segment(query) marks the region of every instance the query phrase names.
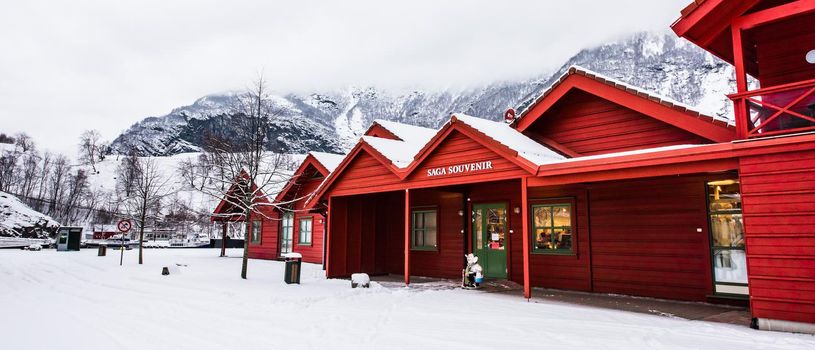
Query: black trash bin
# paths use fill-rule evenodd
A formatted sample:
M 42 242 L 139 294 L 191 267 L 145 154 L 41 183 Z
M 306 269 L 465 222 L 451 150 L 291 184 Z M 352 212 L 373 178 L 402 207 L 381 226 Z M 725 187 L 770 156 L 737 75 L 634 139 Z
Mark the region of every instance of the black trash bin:
M 294 284 L 292 283 L 300 284 L 301 266 L 302 257 L 284 256 L 285 262 L 285 268 L 284 281 L 288 284 Z
M 106 256 L 106 246 L 104 245 L 100 245 L 98 248 L 98 256 Z

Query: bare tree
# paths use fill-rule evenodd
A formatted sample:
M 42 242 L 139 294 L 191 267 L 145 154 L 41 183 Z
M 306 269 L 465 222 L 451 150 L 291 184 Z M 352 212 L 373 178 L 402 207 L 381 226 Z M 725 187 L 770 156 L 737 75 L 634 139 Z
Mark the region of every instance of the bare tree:
M 48 212 L 51 215 L 57 215 L 59 206 L 63 199 L 64 195 L 64 189 L 66 180 L 70 166 L 68 158 L 60 154 L 55 157 L 53 164 L 53 171 L 49 179 L 49 190 L 50 196 Z
M 135 177 L 133 178 L 132 191 L 130 197 L 126 199 L 126 206 L 128 211 L 134 218 L 138 226 L 139 248 L 139 264 L 143 264 L 143 251 L 144 229 L 149 219 L 154 222 L 158 220 L 160 216 L 161 200 L 166 196 L 170 194 L 170 179 L 163 174 L 153 158 L 136 158 L 135 167 Z
M 81 205 L 81 200 L 84 199 L 86 192 L 88 189 L 88 177 L 84 170 L 79 169 L 73 174 L 68 174 L 67 183 L 64 200 L 61 204 L 61 209 L 62 215 L 59 217 L 63 218 L 63 222 L 76 222 L 77 219 L 75 210 Z
M 101 134 L 96 130 L 87 130 L 81 133 L 79 147 L 80 148 L 79 155 L 80 161 L 90 165 L 96 174 L 98 169 L 94 168 L 98 161 L 104 159 L 104 151 L 107 146 L 101 142 Z
M 287 181 L 286 156 L 267 152 L 266 147 L 269 128 L 272 118 L 276 116 L 274 107 L 269 98 L 265 80 L 261 75 L 248 91 L 237 96 L 235 106 L 228 117 L 231 124 L 229 135 L 221 131 L 227 128 L 218 128 L 206 135 L 204 144 L 205 156 L 199 159 L 199 164 L 206 167 L 207 171 L 193 174 L 200 180 L 190 182 L 196 189 L 226 202 L 235 210 L 229 217 L 237 216 L 245 222 L 246 229 L 241 270 L 241 278 L 246 279 L 248 267 L 248 248 L 252 232 L 251 218 L 264 217 L 271 212 L 270 207 L 275 205 L 268 195 L 276 193 Z
M 117 178 L 116 186 L 117 192 L 124 194 L 124 197 L 130 197 L 133 191 L 139 170 L 139 163 L 140 161 L 136 151 L 132 149 L 128 152 L 127 156 L 122 158 L 116 170 L 116 180 Z

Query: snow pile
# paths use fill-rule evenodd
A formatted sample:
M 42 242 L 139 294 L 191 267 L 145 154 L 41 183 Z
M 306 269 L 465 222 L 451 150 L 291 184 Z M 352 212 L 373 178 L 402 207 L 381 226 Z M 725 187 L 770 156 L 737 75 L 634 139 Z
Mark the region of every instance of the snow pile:
M 48 216 L 34 210 L 20 201 L 19 199 L 14 196 L 4 192 L 0 192 L 0 236 L 15 237 L 41 238 L 46 236 L 47 232 L 55 230 L 60 224 Z
M 48 249 L 35 254 L 18 250 L 0 250 L 0 294 L 13 301 L 4 303 L 0 326 L 4 349 L 154 349 L 375 349 L 689 349 L 767 349 L 786 350 L 815 348 L 815 336 L 759 331 L 740 326 L 572 305 L 535 296 L 530 302 L 514 293 L 484 293 L 458 289 L 421 288 L 419 282 L 409 288 L 373 286 L 369 289 L 349 289 L 347 280 L 324 279 L 320 265 L 304 263 L 301 284 L 293 287 L 283 281 L 284 263 L 250 259 L 247 281 L 239 278 L 241 259 L 218 258 L 218 249 L 164 249 L 145 251 L 145 265 L 137 265 L 137 250 L 125 251 L 124 266 L 119 266 L 119 252 L 100 258 L 93 249 L 68 254 Z M 161 276 L 162 267 L 185 265 L 182 275 Z M 46 331 L 30 325 L 41 324 L 45 318 L 53 326 Z M 240 256 L 240 250 L 229 250 L 229 256 Z

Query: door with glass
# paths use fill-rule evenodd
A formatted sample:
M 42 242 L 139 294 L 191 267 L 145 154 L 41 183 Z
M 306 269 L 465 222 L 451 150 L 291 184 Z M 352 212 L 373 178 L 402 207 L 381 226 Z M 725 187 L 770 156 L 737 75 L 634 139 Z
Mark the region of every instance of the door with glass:
M 293 235 L 293 214 L 291 213 L 284 214 L 281 222 L 280 241 L 280 254 L 290 253 L 292 251 Z
M 507 212 L 505 204 L 501 203 L 499 204 L 478 204 L 473 206 L 473 251 L 475 255 L 479 257 L 479 264 L 484 268 L 484 276 L 490 278 L 507 278 L 507 257 L 506 253 L 507 231 Z
M 711 236 L 711 251 L 714 281 L 714 290 L 716 294 L 749 295 L 748 285 L 742 210 L 740 190 L 738 179 L 713 181 L 708 183 L 709 220 Z

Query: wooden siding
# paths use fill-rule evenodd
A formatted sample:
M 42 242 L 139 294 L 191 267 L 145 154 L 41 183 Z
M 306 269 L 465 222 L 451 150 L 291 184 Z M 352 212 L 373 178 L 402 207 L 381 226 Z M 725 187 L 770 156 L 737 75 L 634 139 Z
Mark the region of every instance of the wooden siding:
M 551 109 L 526 130 L 525 134 L 534 139 L 549 139 L 583 156 L 683 144 L 698 144 L 711 143 L 698 136 L 640 113 L 579 90 L 573 90 L 568 93 Z
M 250 258 L 263 259 L 278 259 L 278 232 L 280 227 L 279 222 L 279 215 L 280 214 L 270 209 L 264 210 L 264 216 L 256 214 L 252 215 L 252 220 L 261 220 L 261 242 L 258 244 L 254 244 L 250 242 L 248 255 Z M 249 238 L 247 233 L 247 239 Z
M 377 192 L 398 189 L 402 185 L 398 176 L 392 172 L 383 164 L 378 160 L 364 150 L 359 152 L 335 182 L 330 190 L 331 196 L 341 196 L 351 194 L 357 194 L 361 192 Z
M 574 231 L 574 255 L 553 255 L 530 253 L 530 282 L 532 286 L 550 288 L 586 291 L 591 291 L 591 275 L 590 264 L 591 260 L 589 222 L 588 200 L 586 188 L 578 185 L 571 187 L 545 188 L 530 188 L 528 192 L 530 206 L 538 203 L 542 200 L 550 201 L 556 199 L 560 201 L 573 201 L 574 205 L 572 214 L 576 216 Z M 513 240 L 513 269 L 514 273 L 513 280 L 522 281 L 521 270 L 523 266 L 520 235 L 514 235 Z M 534 229 L 530 224 L 530 230 Z
M 712 293 L 712 284 L 705 181 L 704 177 L 670 177 L 592 185 L 589 191 L 592 283 L 594 292 L 614 293 L 684 300 L 705 301 L 707 295 Z
M 803 151 L 741 158 L 740 171 L 746 238 L 751 304 L 753 317 L 815 323 L 815 151 Z
M 750 42 L 755 44 L 755 48 L 746 54 L 756 56 L 758 71 L 758 77 L 763 87 L 767 87 L 800 81 L 809 80 L 815 77 L 815 65 L 806 62 L 805 57 L 808 51 L 813 49 L 812 43 L 815 42 L 815 31 L 812 30 L 811 23 L 815 22 L 815 14 L 810 14 L 793 18 L 770 25 L 762 26 L 750 31 Z
M 458 215 L 459 210 L 466 210 L 464 204 L 464 196 L 460 193 L 456 193 L 428 190 L 411 191 L 411 210 L 436 210 L 438 214 L 437 221 L 437 251 L 428 251 L 414 250 L 410 252 L 411 274 L 417 276 L 422 276 L 453 279 L 461 277 L 465 250 L 462 230 L 469 231 L 463 226 L 466 219 Z
M 329 212 L 330 218 L 329 222 L 330 230 L 328 239 L 330 251 L 329 255 L 327 277 L 346 277 L 353 273 L 362 272 L 374 275 L 391 273 L 398 274 L 402 272 L 403 242 L 403 194 L 398 192 L 390 192 L 381 194 L 338 197 L 332 198 L 332 207 Z

